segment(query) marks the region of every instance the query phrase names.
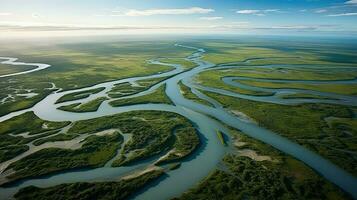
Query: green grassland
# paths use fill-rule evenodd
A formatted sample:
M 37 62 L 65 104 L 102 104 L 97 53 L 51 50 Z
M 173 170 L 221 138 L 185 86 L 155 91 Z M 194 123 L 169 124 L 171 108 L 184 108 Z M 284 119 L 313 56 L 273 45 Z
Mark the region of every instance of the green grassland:
M 126 82 L 113 85 L 115 86 L 108 92 L 108 96 L 112 98 L 118 98 L 130 95 L 136 94 L 140 92 L 144 91 L 148 89 L 154 85 L 172 76 L 167 76 L 169 77 L 163 77 L 146 79 L 137 81 L 135 82 L 140 86 L 134 86 L 130 84 L 132 83 Z
M 330 65 L 337 66 L 341 65 L 348 66 L 357 66 L 357 60 L 355 56 L 357 52 L 355 48 L 351 48 L 351 44 L 341 43 L 337 43 L 333 41 L 323 41 L 325 42 L 317 41 L 301 41 L 293 39 L 286 40 L 282 40 L 275 38 L 269 38 L 269 44 L 267 44 L 266 39 L 250 38 L 246 38 L 244 39 L 209 40 L 208 39 L 194 43 L 193 45 L 198 45 L 207 51 L 203 59 L 218 64 L 236 62 L 240 62 L 250 58 L 269 58 L 269 60 L 253 60 L 249 63 L 244 63 L 247 65 L 278 64 L 307 64 Z
M 355 135 L 345 135 L 339 127 L 329 127 L 325 119 L 328 117 L 349 118 L 353 117 L 351 108 L 343 106 L 324 104 L 303 104 L 295 106 L 290 106 L 268 103 L 258 102 L 237 98 L 230 97 L 213 93 L 206 92 L 207 95 L 215 99 L 230 110 L 239 110 L 255 120 L 262 126 L 309 148 L 343 168 L 356 175 L 357 173 L 355 158 L 348 151 L 348 150 L 352 151 L 356 149 L 356 140 Z M 352 128 L 348 123 L 344 125 Z
M 47 131 L 43 133 L 35 135 L 31 137 L 27 137 L 27 138 L 20 136 L 12 136 L 8 134 L 0 134 L 0 162 L 3 162 L 13 158 L 29 150 L 29 148 L 26 144 L 31 142 L 42 137 L 49 136 L 59 132 L 59 130 L 54 130 L 50 131 Z
M 1 145 L 0 150 L 0 162 L 3 162 L 13 158 L 29 150 L 29 147 L 26 145 L 20 145 L 17 144 L 13 145 L 7 145 L 5 146 Z M 5 138 L 0 136 L 1 139 L 3 139 Z M 8 140 L 9 143 L 12 140 Z
M 258 96 L 266 96 L 273 95 L 273 93 L 267 92 L 256 91 L 248 90 L 228 85 L 224 83 L 221 79 L 224 75 L 226 73 L 221 71 L 223 70 L 208 70 L 210 71 L 205 71 L 199 74 L 196 78 L 196 80 L 199 84 L 210 87 L 222 89 L 242 94 Z
M 124 82 L 126 83 L 122 83 L 114 85 L 114 87 L 108 92 L 108 96 L 112 98 L 118 98 L 134 94 L 138 93 L 145 90 L 147 88 L 145 87 L 136 87 L 132 86 L 129 82 Z
M 24 178 L 34 177 L 44 175 L 53 172 L 62 171 L 66 169 L 85 168 L 85 167 L 94 168 L 102 166 L 113 157 L 115 156 L 117 147 L 118 148 L 123 140 L 122 136 L 117 132 L 109 135 L 99 136 L 93 135 L 85 139 L 84 143 L 80 149 L 74 150 L 55 148 L 51 148 L 43 149 L 13 163 L 8 168 L 13 168 L 16 172 L 8 176 L 9 182 Z
M 200 139 L 197 133 L 195 128 L 191 127 L 180 127 L 175 130 L 175 141 L 173 145 L 173 152 L 169 153 L 168 156 L 158 162 L 158 164 L 161 163 L 173 162 L 183 158 L 189 155 L 196 149 L 197 149 L 200 144 Z
M 115 107 L 122 106 L 138 104 L 153 103 L 158 103 L 171 104 L 171 101 L 167 96 L 165 92 L 165 89 L 166 85 L 164 84 L 158 88 L 153 92 L 149 94 L 142 96 L 132 98 L 128 98 L 120 99 L 109 102 L 110 105 Z
M 20 110 L 28 108 L 34 106 L 38 102 L 54 91 L 55 90 L 47 89 L 51 87 L 50 83 L 45 81 L 41 82 L 42 81 L 36 81 L 29 83 L 24 84 L 22 80 L 18 79 L 14 80 L 14 79 L 5 78 L 5 80 L 0 80 L 0 99 L 4 98 L 8 95 L 12 95 L 13 99 L 0 104 L 0 117 L 11 112 Z M 38 94 L 29 98 L 22 96 L 18 96 L 17 94 L 27 94 L 29 89 L 33 93 Z
M 62 133 L 52 136 L 45 134 L 35 138 L 34 145 L 39 145 L 47 142 L 66 141 L 70 140 L 82 134 L 91 134 L 82 143 L 79 149 L 46 148 L 36 152 L 11 164 L 7 169 L 14 169 L 15 173 L 8 176 L 9 182 L 25 178 L 40 176 L 49 174 L 55 172 L 78 168 L 94 168 L 102 166 L 108 161 L 115 156 L 123 141 L 122 135 L 118 133 L 119 129 L 122 133 L 133 135 L 130 140 L 126 142 L 122 152 L 119 153 L 123 156 L 113 165 L 117 166 L 131 163 L 131 162 L 159 154 L 174 148 L 181 156 L 170 157 L 171 160 L 177 160 L 186 156 L 195 150 L 199 144 L 199 140 L 195 129 L 189 121 L 183 117 L 174 113 L 155 111 L 136 111 L 116 115 L 75 122 L 72 126 L 66 133 Z M 8 142 L 2 141 L 4 147 L 13 147 L 18 144 L 18 148 L 14 148 L 12 154 L 19 154 L 27 150 L 23 145 L 26 140 L 32 141 L 34 138 L 29 139 L 25 138 L 6 136 L 13 140 Z M 94 134 L 96 133 L 114 129 L 115 132 L 106 134 Z M 14 124 L 13 120 L 18 123 L 22 121 L 15 118 L 6 123 Z M 25 130 L 39 126 L 32 125 Z M 42 124 L 35 119 L 35 124 Z M 1 135 L 8 132 L 6 128 Z M 69 123 L 55 122 L 64 125 Z M 33 113 L 27 113 L 22 118 Z
M 40 145 L 41 145 L 48 142 L 65 141 L 71 140 L 75 138 L 80 135 L 74 134 L 69 134 L 62 133 L 52 136 L 44 138 L 40 138 L 40 139 L 34 141 L 33 144 L 37 146 Z
M 49 83 L 53 83 L 59 88 L 66 90 L 80 88 L 108 81 L 116 80 L 128 77 L 148 75 L 171 70 L 171 67 L 146 63 L 147 60 L 160 57 L 183 58 L 193 53 L 190 49 L 174 47 L 174 42 L 164 41 L 122 41 L 112 42 L 99 42 L 89 43 L 80 42 L 64 44 L 60 43 L 54 44 L 37 44 L 15 43 L 11 45 L 3 46 L 0 50 L 0 54 L 7 55 L 20 58 L 19 62 L 33 62 L 50 64 L 51 67 L 34 73 L 6 78 L 2 78 L 0 82 L 0 95 L 15 94 L 15 90 L 7 88 L 10 86 L 17 89 L 25 88 L 34 90 L 38 95 L 32 98 L 27 99 L 18 97 L 13 101 L 0 105 L 0 116 L 15 111 L 31 107 L 53 91 L 44 89 L 52 86 Z
M 48 200 L 58 199 L 77 200 L 89 200 L 96 199 L 100 200 L 117 199 L 125 199 L 134 194 L 134 192 L 138 190 L 154 180 L 158 178 L 165 173 L 161 170 L 155 170 L 146 173 L 138 177 L 126 180 L 120 180 L 116 182 L 109 182 L 79 183 L 63 184 L 52 187 L 46 188 L 39 188 L 34 186 L 30 186 L 22 189 L 15 195 L 15 198 L 19 200 L 39 199 Z
M 326 97 L 318 95 L 310 94 L 297 93 L 295 94 L 291 94 L 283 95 L 279 96 L 284 99 L 297 99 L 301 98 L 306 99 L 326 99 L 333 100 L 333 98 Z
M 48 131 L 59 129 L 63 127 L 68 125 L 70 122 L 52 122 L 43 120 L 39 118 L 32 112 L 27 112 L 23 114 L 12 118 L 1 123 L 0 130 L 0 135 L 10 134 L 10 133 L 15 135 L 18 134 L 22 133 L 29 132 L 29 135 L 33 135 L 42 133 Z
M 357 90 L 356 92 L 357 84 L 339 84 L 335 83 L 327 84 L 315 84 L 295 83 L 281 83 L 263 82 L 250 80 L 248 81 L 242 80 L 238 81 L 237 79 L 237 82 L 247 85 L 266 88 L 284 88 L 299 89 L 303 89 L 319 91 L 324 92 L 330 92 L 338 94 L 347 95 L 357 95 Z
M 76 103 L 65 106 L 62 106 L 58 108 L 58 109 L 71 112 L 92 112 L 97 111 L 99 107 L 102 103 L 104 101 L 108 99 L 107 97 L 100 97 L 98 98 L 85 103 Z
M 154 111 L 135 111 L 137 112 L 132 112 L 94 119 L 81 121 L 77 122 L 67 131 L 72 134 L 76 134 L 93 133 L 105 130 L 119 128 L 124 134 L 132 134 L 131 138 L 124 146 L 121 158 L 113 162 L 114 166 L 129 164 L 134 161 L 149 157 L 160 153 L 175 147 L 182 153 L 186 153 L 185 156 L 196 148 L 197 144 L 198 146 L 196 133 L 191 123 L 181 116 L 173 113 Z M 190 145 L 182 141 L 183 137 L 192 140 Z M 178 134 L 173 134 L 176 129 Z M 188 135 L 183 136 L 184 132 Z
M 180 197 L 175 199 L 332 199 L 350 199 L 340 189 L 328 182 L 315 172 L 301 162 L 290 157 L 276 150 L 270 146 L 252 139 L 242 134 L 238 131 L 231 132 L 237 141 L 244 144 L 238 147 L 230 153 L 225 156 L 221 164 L 226 167 L 215 170 L 195 187 L 186 192 Z M 248 149 L 253 150 L 260 155 L 268 156 L 271 160 L 257 161 L 239 154 L 239 150 Z
M 9 74 L 16 73 L 29 70 L 36 68 L 37 67 L 32 66 L 20 65 L 14 65 L 4 64 L 0 64 L 0 75 L 5 75 Z M 3 61 L 1 58 L 0 61 Z
M 222 76 L 234 76 L 254 78 L 265 79 L 293 80 L 348 80 L 353 79 L 357 77 L 357 71 L 344 71 L 336 69 L 333 70 L 329 69 L 324 69 L 318 68 L 318 69 L 310 67 L 311 68 L 299 68 L 277 67 L 270 68 L 250 67 L 242 67 L 236 68 L 231 69 Z
M 97 88 L 83 91 L 71 93 L 65 95 L 58 99 L 56 103 L 60 103 L 70 101 L 86 98 L 90 96 L 92 94 L 96 94 L 100 92 L 106 88 L 104 87 L 99 87 L 101 88 Z
M 213 106 L 210 103 L 200 98 L 191 92 L 191 89 L 185 85 L 180 81 L 179 84 L 180 90 L 182 94 L 185 98 L 196 102 L 204 105 Z
M 160 61 L 164 63 L 177 64 L 181 65 L 185 70 L 188 70 L 193 68 L 197 66 L 198 65 L 194 63 L 189 61 L 182 58 L 167 58 L 163 59 L 160 59 Z

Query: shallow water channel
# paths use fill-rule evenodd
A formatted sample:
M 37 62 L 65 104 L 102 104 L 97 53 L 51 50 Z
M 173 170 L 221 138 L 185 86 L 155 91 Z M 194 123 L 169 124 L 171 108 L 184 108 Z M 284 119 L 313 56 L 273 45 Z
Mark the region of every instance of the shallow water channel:
M 178 113 L 193 122 L 201 135 L 203 145 L 192 155 L 183 160 L 181 167 L 176 170 L 167 172 L 167 175 L 148 187 L 138 192 L 133 199 L 168 199 L 179 195 L 193 186 L 214 170 L 224 155 L 228 151 L 228 147 L 224 147 L 217 138 L 215 131 L 220 130 L 225 133 L 229 133 L 223 124 L 239 129 L 247 135 L 264 142 L 292 156 L 308 165 L 330 181 L 357 198 L 357 179 L 353 176 L 317 154 L 270 131 L 248 121 L 240 119 L 231 114 L 216 102 L 202 94 L 197 89 L 205 90 L 248 99 L 266 102 L 292 104 L 311 102 L 311 99 L 281 99 L 274 96 L 259 97 L 239 94 L 219 89 L 204 87 L 194 83 L 192 77 L 205 70 L 216 67 L 214 64 L 201 60 L 201 56 L 206 52 L 202 49 L 180 45 L 175 45 L 179 48 L 190 48 L 196 51 L 185 59 L 197 63 L 196 67 L 185 72 L 179 65 L 162 63 L 158 61 L 151 61 L 157 64 L 165 64 L 175 68 L 171 71 L 144 77 L 135 77 L 98 84 L 90 87 L 63 92 L 59 91 L 48 96 L 32 108 L 8 114 L 0 118 L 0 122 L 30 110 L 35 112 L 38 117 L 51 121 L 74 121 L 94 118 L 116 114 L 124 112 L 139 110 L 158 110 Z M 105 95 L 116 83 L 133 82 L 153 78 L 169 76 L 174 75 L 145 91 L 125 98 L 138 97 L 153 92 L 161 85 L 166 83 L 166 93 L 175 105 L 157 104 L 147 104 L 118 107 L 111 107 L 106 100 L 96 112 L 80 113 L 74 113 L 58 110 L 57 107 L 79 102 L 85 102 Z M 74 170 L 34 179 L 20 181 L 10 187 L 0 187 L 0 199 L 9 199 L 21 188 L 31 185 L 42 187 L 54 186 L 63 183 L 86 181 L 106 181 L 115 180 L 128 173 L 142 168 L 155 162 L 156 158 L 151 158 L 131 166 L 114 168 L 107 166 L 95 169 Z M 54 103 L 65 94 L 91 89 L 105 86 L 105 90 L 84 99 L 57 104 Z M 200 104 L 184 98 L 180 92 L 179 81 L 191 88 L 199 97 L 211 103 L 212 107 Z M 350 97 L 338 96 L 338 100 L 333 100 L 329 103 L 346 104 L 353 104 L 357 103 Z M 225 83 L 235 85 L 234 78 L 224 78 Z M 323 99 L 314 99 L 313 102 L 323 102 L 328 101 Z M 295 92 L 292 88 L 290 92 Z

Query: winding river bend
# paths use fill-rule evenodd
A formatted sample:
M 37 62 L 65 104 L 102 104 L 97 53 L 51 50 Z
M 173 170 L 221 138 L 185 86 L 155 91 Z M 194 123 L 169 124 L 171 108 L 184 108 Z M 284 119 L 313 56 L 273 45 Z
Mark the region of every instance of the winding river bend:
M 205 53 L 204 49 L 176 44 L 177 48 L 189 48 L 196 51 L 185 59 L 198 64 L 195 68 L 185 71 L 180 65 L 163 63 L 158 60 L 149 61 L 158 64 L 172 66 L 174 70 L 164 73 L 141 77 L 136 77 L 101 83 L 90 87 L 63 92 L 59 91 L 51 94 L 31 108 L 6 115 L 0 118 L 0 122 L 29 111 L 33 111 L 40 118 L 51 121 L 74 121 L 94 118 L 138 110 L 156 110 L 174 112 L 184 116 L 195 124 L 203 139 L 203 144 L 194 154 L 184 160 L 180 168 L 176 170 L 167 172 L 168 175 L 155 184 L 136 194 L 133 199 L 168 199 L 179 195 L 193 186 L 215 169 L 228 148 L 221 145 L 215 134 L 216 129 L 227 133 L 224 124 L 241 130 L 246 134 L 254 138 L 271 145 L 277 149 L 292 156 L 308 165 L 327 179 L 335 184 L 357 199 L 357 192 L 355 188 L 357 184 L 357 178 L 315 153 L 271 131 L 237 117 L 226 110 L 216 102 L 198 91 L 203 90 L 258 101 L 286 104 L 296 104 L 310 102 L 318 103 L 327 101 L 323 99 L 280 99 L 277 94 L 283 91 L 273 90 L 276 94 L 271 96 L 259 97 L 239 94 L 220 89 L 206 87 L 196 84 L 191 78 L 203 71 L 219 67 L 214 64 L 202 60 L 201 56 Z M 105 100 L 96 112 L 80 113 L 74 113 L 58 110 L 57 107 L 79 102 L 86 102 L 105 95 L 113 88 L 115 84 L 127 82 L 133 83 L 140 80 L 172 76 L 145 91 L 124 98 L 131 98 L 141 96 L 153 92 L 163 84 L 166 84 L 166 93 L 174 105 L 160 104 L 145 104 L 117 107 L 111 107 Z M 115 168 L 107 166 L 95 169 L 70 171 L 49 176 L 39 179 L 33 179 L 22 181 L 8 188 L 0 188 L 0 199 L 11 198 L 13 194 L 21 188 L 31 185 L 46 187 L 64 183 L 87 181 L 94 181 L 113 180 L 127 173 L 144 167 L 156 161 L 154 157 L 132 166 Z M 101 93 L 94 94 L 84 99 L 57 104 L 54 103 L 65 94 L 82 91 L 101 87 L 106 87 Z M 211 103 L 213 107 L 200 104 L 183 97 L 178 84 L 181 80 L 188 87 L 199 97 Z M 356 101 L 349 96 L 338 95 L 327 103 L 355 105 Z M 225 83 L 245 88 L 234 81 L 238 77 L 227 77 L 223 79 Z M 284 89 L 284 92 L 299 92 L 292 89 Z M 319 95 L 329 97 L 329 93 L 318 93 Z M 255 90 L 269 90 L 262 88 L 249 88 Z M 303 90 L 307 92 L 315 93 L 316 91 Z M 4 168 L 4 164 L 0 163 L 0 168 Z M 238 63 L 231 67 L 237 67 Z
M 39 63 L 31 63 L 19 62 L 15 62 L 19 59 L 16 58 L 6 57 L 0 57 L 0 60 L 6 60 L 0 62 L 2 64 L 14 65 L 14 66 L 18 65 L 25 66 L 33 66 L 36 68 L 20 72 L 3 75 L 0 75 L 0 78 L 7 77 L 15 76 L 20 75 L 26 74 L 42 70 L 47 68 L 51 66 L 51 65 Z

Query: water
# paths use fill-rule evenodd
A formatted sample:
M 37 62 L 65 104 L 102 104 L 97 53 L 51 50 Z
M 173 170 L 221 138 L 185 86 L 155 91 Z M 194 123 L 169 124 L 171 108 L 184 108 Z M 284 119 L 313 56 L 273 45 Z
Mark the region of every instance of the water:
M 294 104 L 312 101 L 311 99 L 281 99 L 276 96 L 268 96 L 260 97 L 238 94 L 220 89 L 205 87 L 192 83 L 192 77 L 201 72 L 216 66 L 200 59 L 205 50 L 181 45 L 175 45 L 179 48 L 190 48 L 197 51 L 189 56 L 188 60 L 195 62 L 198 66 L 188 71 L 184 71 L 179 65 L 165 64 L 175 68 L 174 70 L 160 74 L 142 77 L 137 77 L 108 82 L 85 88 L 51 94 L 31 108 L 26 111 L 34 111 L 37 116 L 43 119 L 53 121 L 74 121 L 94 118 L 132 111 L 141 110 L 158 110 L 178 113 L 193 122 L 200 133 L 203 143 L 197 151 L 184 160 L 180 168 L 170 172 L 157 183 L 146 188 L 135 195 L 133 199 L 168 199 L 179 195 L 193 186 L 215 169 L 228 148 L 223 146 L 217 138 L 215 131 L 228 132 L 222 123 L 241 130 L 246 134 L 270 145 L 304 162 L 327 179 L 334 183 L 357 199 L 357 192 L 353 186 L 357 186 L 357 181 L 355 177 L 313 152 L 255 124 L 241 120 L 223 109 L 221 105 L 198 91 L 200 89 L 251 100 L 287 104 Z M 167 84 L 166 93 L 175 105 L 157 104 L 147 104 L 118 107 L 111 107 L 106 100 L 96 112 L 80 113 L 71 113 L 55 109 L 60 106 L 78 102 L 85 102 L 104 95 L 117 83 L 132 82 L 171 75 L 175 75 L 145 91 L 125 98 L 138 97 L 152 92 L 162 84 Z M 21 188 L 31 185 L 46 187 L 64 183 L 84 181 L 96 181 L 113 180 L 130 172 L 145 167 L 156 159 L 152 158 L 128 167 L 111 168 L 107 166 L 95 169 L 86 169 L 61 173 L 39 179 L 32 179 L 20 182 L 8 188 L 0 188 L 0 199 L 9 198 Z M 62 96 L 69 93 L 92 89 L 105 86 L 103 91 L 84 99 L 58 104 L 54 103 Z M 178 84 L 179 80 L 191 88 L 201 98 L 211 103 L 214 107 L 203 105 L 184 98 L 181 94 Z M 25 112 L 25 111 L 20 111 L 1 117 L 0 122 Z M 333 102 L 340 104 L 351 103 L 348 98 L 341 97 Z M 232 85 L 238 83 L 231 79 L 226 78 L 225 82 Z M 324 99 L 313 99 L 313 102 L 324 102 Z M 266 90 L 261 88 L 250 88 L 257 90 Z M 164 64 L 158 61 L 150 61 L 159 64 Z M 220 121 L 213 120 L 212 116 Z

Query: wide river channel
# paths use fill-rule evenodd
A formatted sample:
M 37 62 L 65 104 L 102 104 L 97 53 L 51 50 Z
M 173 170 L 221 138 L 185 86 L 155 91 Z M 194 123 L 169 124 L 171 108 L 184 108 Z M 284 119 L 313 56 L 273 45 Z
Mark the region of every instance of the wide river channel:
M 224 124 L 238 129 L 251 137 L 271 145 L 277 149 L 290 155 L 308 165 L 324 177 L 341 188 L 355 198 L 357 198 L 357 180 L 354 176 L 313 152 L 273 132 L 232 114 L 212 99 L 199 92 L 199 90 L 209 91 L 250 100 L 283 104 L 295 104 L 311 102 L 317 103 L 321 102 L 348 105 L 357 105 L 357 101 L 355 97 L 305 90 L 309 94 L 314 94 L 331 98 L 332 99 L 285 99 L 279 98 L 279 93 L 295 93 L 301 91 L 292 89 L 269 89 L 250 87 L 234 82 L 240 77 L 224 77 L 223 81 L 228 84 L 254 90 L 276 92 L 270 96 L 253 96 L 234 93 L 221 89 L 202 86 L 193 82 L 193 77 L 203 71 L 219 68 L 239 67 L 239 63 L 229 66 L 217 66 L 201 59 L 206 50 L 177 44 L 177 48 L 190 48 L 195 52 L 186 59 L 197 64 L 195 68 L 186 71 L 179 65 L 160 62 L 160 60 L 150 60 L 151 63 L 166 65 L 173 67 L 171 71 L 148 76 L 128 78 L 99 84 L 84 88 L 63 92 L 59 91 L 51 94 L 31 108 L 11 113 L 0 118 L 1 122 L 28 111 L 32 111 L 42 119 L 52 121 L 73 121 L 89 119 L 131 111 L 142 110 L 157 110 L 177 113 L 192 121 L 200 133 L 203 144 L 194 154 L 183 160 L 181 167 L 176 170 L 168 171 L 166 176 L 145 188 L 131 198 L 136 199 L 169 199 L 177 196 L 191 188 L 215 169 L 224 155 L 230 149 L 221 144 L 216 135 L 216 129 L 228 134 L 228 130 Z M 96 112 L 75 113 L 58 110 L 57 107 L 79 102 L 86 102 L 105 95 L 113 88 L 115 84 L 127 82 L 133 83 L 137 81 L 159 77 L 170 77 L 143 92 L 123 98 L 138 97 L 153 92 L 163 84 L 166 84 L 166 93 L 174 105 L 160 104 L 145 104 L 117 107 L 110 106 L 106 100 Z M 100 168 L 92 169 L 72 170 L 36 179 L 30 179 L 18 182 L 8 187 L 0 187 L 0 199 L 10 199 L 21 188 L 31 185 L 42 187 L 47 187 L 65 183 L 88 181 L 107 181 L 114 180 L 130 172 L 141 169 L 154 162 L 156 158 L 152 158 L 127 167 L 120 167 L 114 168 L 107 165 Z M 100 93 L 94 94 L 84 99 L 57 104 L 54 103 L 65 94 L 91 89 L 105 87 Z M 182 97 L 178 83 L 181 81 L 199 97 L 209 102 L 214 106 L 203 105 Z

